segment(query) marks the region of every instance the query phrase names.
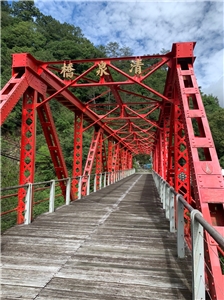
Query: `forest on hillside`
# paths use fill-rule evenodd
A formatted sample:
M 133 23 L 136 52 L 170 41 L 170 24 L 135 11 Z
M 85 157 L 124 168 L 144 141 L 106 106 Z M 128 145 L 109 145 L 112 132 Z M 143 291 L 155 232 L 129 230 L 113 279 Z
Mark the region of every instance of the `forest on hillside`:
M 11 6 L 8 1 L 1 1 L 1 89 L 11 77 L 11 54 L 18 53 L 27 52 L 31 54 L 37 59 L 44 61 L 51 61 L 73 59 L 82 59 L 112 56 L 112 57 L 127 56 L 132 55 L 132 51 L 127 47 L 121 47 L 116 41 L 112 41 L 106 45 L 94 46 L 83 34 L 80 28 L 67 23 L 61 23 L 52 17 L 42 14 L 35 5 L 33 1 L 22 1 L 12 2 Z M 2 168 L 2 186 L 10 186 L 18 184 L 18 178 L 15 178 L 15 173 L 19 168 L 20 142 L 21 114 L 21 103 L 18 103 L 9 116 L 2 128 L 1 144 L 2 152 L 1 160 Z M 224 168 L 224 141 L 223 137 L 224 127 L 224 109 L 219 106 L 218 99 L 212 95 L 207 95 L 201 92 L 205 108 L 209 121 L 221 166 Z M 65 157 L 68 169 L 72 170 L 73 148 L 73 142 L 70 137 L 73 133 L 73 113 L 69 112 L 57 103 L 52 101 L 51 106 L 54 113 L 54 118 Z M 35 181 L 44 181 L 54 177 L 53 167 L 47 146 L 44 142 L 40 124 L 37 124 L 36 165 L 36 174 Z M 83 152 L 85 158 L 88 152 L 91 137 L 91 133 L 85 132 L 84 137 Z M 162 76 L 157 78 L 157 90 L 163 90 L 164 79 Z M 85 95 L 80 94 L 79 97 L 84 99 Z

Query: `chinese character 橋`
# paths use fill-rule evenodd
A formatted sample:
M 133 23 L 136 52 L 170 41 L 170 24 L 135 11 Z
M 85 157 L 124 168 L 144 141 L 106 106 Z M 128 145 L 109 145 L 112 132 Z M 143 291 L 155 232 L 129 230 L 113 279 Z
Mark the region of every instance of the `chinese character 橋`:
M 96 73 L 96 74 L 101 76 L 105 75 L 109 75 L 110 74 L 105 71 L 107 70 L 106 63 L 103 61 L 102 61 L 98 64 L 99 68 Z
M 76 70 L 71 67 L 73 66 L 72 63 L 69 63 L 67 66 L 64 62 L 63 68 L 62 66 L 62 70 L 60 74 L 63 74 L 63 77 L 70 78 L 74 77 L 73 76 L 73 71 Z
M 131 72 L 133 71 L 133 68 L 136 69 L 134 70 L 135 74 L 141 74 L 141 66 L 145 65 L 143 64 L 141 59 L 137 59 L 134 61 L 132 61 L 131 65 L 131 69 L 128 71 Z

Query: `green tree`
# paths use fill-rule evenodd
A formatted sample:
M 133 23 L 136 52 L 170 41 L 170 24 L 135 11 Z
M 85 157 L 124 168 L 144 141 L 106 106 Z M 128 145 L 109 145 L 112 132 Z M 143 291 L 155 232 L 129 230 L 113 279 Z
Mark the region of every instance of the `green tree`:
M 35 4 L 33 0 L 25 1 L 20 0 L 18 1 L 13 1 L 12 3 L 12 7 L 11 12 L 13 16 L 18 18 L 19 20 L 26 21 L 31 21 L 31 22 L 35 20 L 35 16 L 36 18 L 40 13 L 39 9 L 36 6 L 35 8 Z
M 120 47 L 120 45 L 116 42 L 109 42 L 104 48 L 104 50 L 107 56 L 110 57 L 114 57 L 131 56 L 132 54 L 132 52 L 130 48 L 128 47 Z M 103 48 L 102 49 L 103 51 Z
M 224 168 L 224 140 L 223 136 L 224 130 L 224 108 L 219 107 L 217 110 L 212 113 L 208 114 L 208 119 L 212 134 L 216 149 L 219 159 L 221 167 Z
M 42 48 L 46 41 L 45 37 L 40 33 L 37 31 L 37 27 L 33 22 L 27 21 L 22 21 L 17 24 L 15 24 L 12 26 L 7 26 L 2 32 L 2 41 L 7 44 L 7 46 L 11 51 L 9 52 L 13 53 L 17 53 L 19 50 L 21 53 L 24 48 L 32 53 L 35 54 L 35 51 L 41 48 Z
M 214 142 L 219 160 L 221 166 L 224 168 L 224 141 L 223 137 L 224 127 L 224 109 L 219 106 L 219 102 L 217 97 L 216 97 L 211 94 L 208 95 L 201 92 L 201 94 L 206 113 Z
M 216 97 L 211 94 L 208 95 L 203 93 L 202 91 L 201 94 L 203 102 L 205 108 L 206 114 L 208 114 L 212 113 L 220 108 L 218 98 Z

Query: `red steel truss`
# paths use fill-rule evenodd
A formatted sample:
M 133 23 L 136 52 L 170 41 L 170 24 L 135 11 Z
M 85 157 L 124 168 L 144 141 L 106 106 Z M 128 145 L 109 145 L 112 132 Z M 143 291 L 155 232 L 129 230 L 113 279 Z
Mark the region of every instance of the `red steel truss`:
M 109 172 L 110 180 L 114 182 L 113 172 L 132 168 L 133 155 L 142 154 L 150 154 L 153 159 L 153 168 L 179 192 L 193 206 L 201 211 L 205 219 L 211 224 L 224 236 L 224 186 L 221 171 L 205 111 L 193 69 L 194 57 L 193 50 L 195 46 L 194 42 L 174 43 L 169 53 L 161 55 L 150 55 L 138 57 L 127 57 L 43 62 L 37 60 L 28 53 L 13 54 L 12 77 L 1 91 L 1 124 L 3 124 L 18 101 L 23 97 L 22 106 L 21 148 L 20 172 L 19 184 L 34 182 L 35 168 L 36 119 L 38 116 L 49 150 L 56 175 L 59 179 L 68 178 L 68 172 L 55 125 L 53 120 L 50 102 L 55 100 L 74 113 L 74 146 L 72 179 L 71 200 L 77 199 L 79 176 L 83 175 L 82 180 L 82 195 L 86 195 L 88 177 L 93 173 L 98 174 L 96 181 L 96 190 L 100 184 L 100 174 L 104 171 Z M 223 285 L 223 278 L 218 257 L 219 249 L 212 239 L 206 235 L 206 263 L 208 284 L 212 299 L 222 299 L 219 287 Z M 83 168 L 83 133 L 86 131 L 92 132 L 92 138 L 84 169 Z M 20 188 L 18 203 L 18 224 L 23 222 L 25 190 Z M 164 91 L 157 90 L 153 84 L 161 69 L 164 76 Z M 186 236 L 190 241 L 189 221 L 186 213 Z M 65 182 L 60 181 L 62 194 L 65 195 Z M 80 97 L 80 91 L 89 96 Z

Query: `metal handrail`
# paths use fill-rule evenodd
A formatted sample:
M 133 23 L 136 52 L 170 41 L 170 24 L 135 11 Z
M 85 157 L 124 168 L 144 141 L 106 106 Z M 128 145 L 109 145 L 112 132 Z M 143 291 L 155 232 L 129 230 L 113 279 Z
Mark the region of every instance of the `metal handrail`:
M 205 283 L 205 274 L 204 251 L 204 229 L 218 244 L 220 249 L 224 251 L 224 239 L 222 235 L 204 219 L 200 211 L 194 208 L 185 200 L 183 196 L 175 191 L 173 187 L 172 187 L 157 173 L 154 170 L 152 173 L 160 196 L 163 207 L 166 211 L 166 216 L 170 222 L 170 231 L 174 233 L 177 227 L 177 254 L 179 258 L 185 258 L 184 231 L 184 206 L 190 212 L 191 226 L 191 237 L 192 259 L 192 299 L 195 300 L 201 299 L 205 299 L 205 292 L 206 288 Z M 178 217 L 176 221 L 175 216 L 175 209 L 174 196 L 176 196 L 176 209 Z M 224 287 L 220 287 L 221 289 Z
M 36 202 L 32 202 L 32 196 L 36 190 L 32 187 L 36 186 L 49 184 L 50 185 L 45 189 L 50 188 L 49 202 L 49 212 L 54 212 L 55 188 L 56 187 L 55 183 L 64 181 L 66 186 L 66 195 L 65 204 L 68 205 L 70 204 L 70 196 L 71 186 L 72 180 L 77 179 L 78 181 L 78 189 L 77 200 L 81 199 L 82 197 L 81 191 L 82 181 L 83 178 L 87 178 L 87 191 L 86 195 L 90 195 L 90 177 L 94 176 L 94 178 L 100 175 L 100 184 L 98 190 L 104 188 L 111 184 L 116 182 L 121 179 L 134 173 L 134 168 L 129 170 L 122 170 L 122 176 L 120 171 L 110 172 L 106 172 L 98 174 L 83 175 L 81 176 L 64 178 L 60 179 L 55 179 L 41 182 L 29 183 L 22 185 L 13 186 L 0 189 L 0 192 L 7 191 L 14 189 L 26 188 L 25 205 L 26 206 L 25 211 L 25 218 L 24 223 L 28 225 L 31 221 L 31 216 L 32 206 L 48 200 L 47 198 L 43 200 Z M 1 215 L 5 215 L 14 211 L 16 211 L 19 209 L 16 207 L 9 210 L 1 213 Z M 111 180 L 111 174 L 119 174 L 119 176 L 114 176 L 113 180 Z M 13 195 L 3 195 L 4 199 L 7 197 L 9 198 Z M 94 182 L 93 192 L 97 190 Z M 12 194 L 16 197 L 19 194 Z
M 197 220 L 205 229 L 220 246 L 220 247 L 224 252 L 224 240 L 221 234 L 210 225 L 201 215 L 200 211 L 195 209 L 185 200 L 183 196 L 175 191 L 173 187 L 169 185 L 169 183 L 164 180 L 159 174 L 154 171 L 153 171 L 156 175 L 160 177 L 165 185 L 167 185 L 170 190 L 174 195 L 178 197 L 178 200 L 183 204 L 185 208 L 187 208 L 189 212 L 193 212 L 191 211 L 195 210 L 198 212 L 194 215 Z

